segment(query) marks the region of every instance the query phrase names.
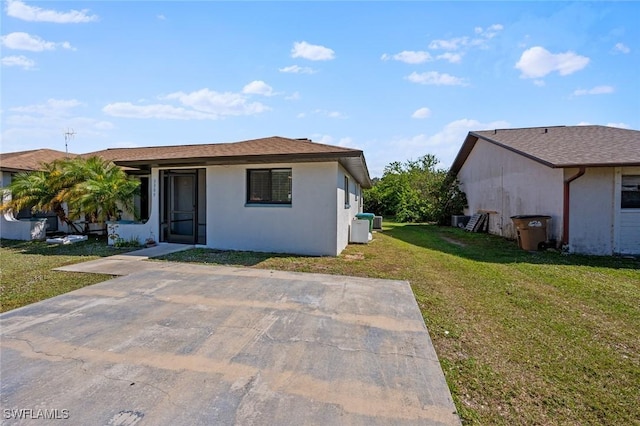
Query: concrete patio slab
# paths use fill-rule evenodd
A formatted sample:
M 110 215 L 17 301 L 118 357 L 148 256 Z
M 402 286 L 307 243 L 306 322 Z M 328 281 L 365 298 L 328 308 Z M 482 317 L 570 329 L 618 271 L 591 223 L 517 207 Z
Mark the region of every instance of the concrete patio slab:
M 18 424 L 37 415 L 68 419 L 63 424 L 156 425 L 266 424 L 271 425 L 460 425 L 449 390 L 408 282 L 227 267 L 215 267 L 177 263 L 111 260 L 113 266 L 137 265 L 132 273 L 0 315 L 1 345 L 1 403 L 6 424 Z

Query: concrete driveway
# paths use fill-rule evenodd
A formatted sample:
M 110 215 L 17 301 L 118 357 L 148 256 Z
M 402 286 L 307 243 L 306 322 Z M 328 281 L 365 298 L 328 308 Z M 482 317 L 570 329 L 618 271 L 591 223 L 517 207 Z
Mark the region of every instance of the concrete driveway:
M 101 425 L 309 425 L 457 425 L 461 424 L 415 299 L 407 282 L 226 267 L 111 259 L 112 267 L 132 273 L 0 315 L 1 337 L 1 403 L 3 424 L 47 424 L 43 419 L 58 418 L 54 424 Z

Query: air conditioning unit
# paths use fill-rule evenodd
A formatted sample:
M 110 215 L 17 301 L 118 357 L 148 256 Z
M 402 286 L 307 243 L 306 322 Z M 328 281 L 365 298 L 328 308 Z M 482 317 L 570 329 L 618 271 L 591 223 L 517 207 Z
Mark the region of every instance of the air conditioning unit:
M 354 219 L 351 223 L 350 232 L 350 242 L 364 244 L 368 243 L 369 239 L 369 220 L 358 219 Z
M 373 229 L 380 230 L 382 229 L 382 223 L 383 217 L 381 216 L 374 216 L 373 225 Z
M 453 227 L 464 228 L 465 228 L 470 219 L 470 216 L 462 215 L 452 215 L 451 218 L 451 224 Z

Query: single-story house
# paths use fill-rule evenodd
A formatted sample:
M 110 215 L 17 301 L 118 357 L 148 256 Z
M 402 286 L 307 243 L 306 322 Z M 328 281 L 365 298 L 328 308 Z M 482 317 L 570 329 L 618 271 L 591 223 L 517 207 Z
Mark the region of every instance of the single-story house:
M 487 130 L 469 132 L 449 171 L 456 175 L 468 199 L 468 215 L 480 211 L 489 212 L 489 233 L 516 239 L 516 231 L 511 217 L 518 215 L 543 215 L 551 217 L 548 231 L 550 239 L 555 239 L 573 253 L 602 255 L 623 254 L 640 254 L 640 131 L 594 125 Z
M 148 238 L 161 242 L 193 244 L 214 249 L 276 252 L 309 255 L 337 255 L 348 245 L 351 223 L 357 213 L 362 212 L 362 189 L 372 185 L 362 150 L 315 143 L 307 139 L 293 139 L 276 136 L 232 143 L 107 149 L 82 155 L 87 156 L 97 155 L 112 161 L 140 179 L 142 196 L 136 200 L 142 222 L 125 221 L 109 223 L 110 244 L 118 238 L 127 240 L 133 238 L 143 242 Z

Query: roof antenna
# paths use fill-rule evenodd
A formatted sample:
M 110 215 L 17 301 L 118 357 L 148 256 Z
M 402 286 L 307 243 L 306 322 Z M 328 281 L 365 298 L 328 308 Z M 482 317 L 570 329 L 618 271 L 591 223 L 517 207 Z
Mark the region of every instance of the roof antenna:
M 65 152 L 68 157 L 68 142 L 72 140 L 76 133 L 75 133 L 74 129 L 71 128 L 70 130 L 69 128 L 64 132 L 65 144 Z

